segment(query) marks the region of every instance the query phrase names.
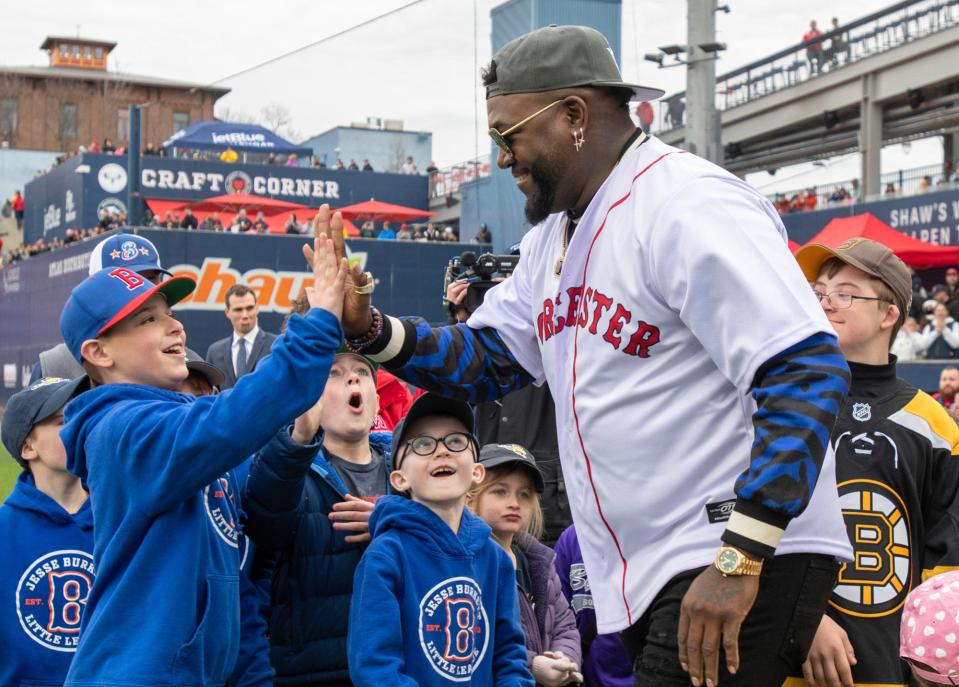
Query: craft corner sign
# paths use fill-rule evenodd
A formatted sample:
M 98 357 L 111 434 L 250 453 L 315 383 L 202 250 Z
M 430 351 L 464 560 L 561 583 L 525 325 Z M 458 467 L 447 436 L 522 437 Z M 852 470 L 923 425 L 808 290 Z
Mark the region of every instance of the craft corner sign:
M 187 191 L 202 193 L 206 195 L 218 195 L 224 193 L 251 193 L 255 195 L 340 200 L 340 186 L 338 182 L 330 180 L 302 178 L 278 175 L 251 175 L 241 170 L 235 170 L 229 173 L 159 169 L 142 169 L 141 174 L 141 186 L 144 192 L 152 190 Z

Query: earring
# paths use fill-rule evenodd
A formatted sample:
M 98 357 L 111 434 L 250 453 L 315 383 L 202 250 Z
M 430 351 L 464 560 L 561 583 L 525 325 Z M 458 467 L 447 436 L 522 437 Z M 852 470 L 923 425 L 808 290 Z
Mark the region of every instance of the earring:
M 573 144 L 578 153 L 580 151 L 585 141 L 583 129 L 582 128 L 577 132 L 572 132 L 573 140 Z

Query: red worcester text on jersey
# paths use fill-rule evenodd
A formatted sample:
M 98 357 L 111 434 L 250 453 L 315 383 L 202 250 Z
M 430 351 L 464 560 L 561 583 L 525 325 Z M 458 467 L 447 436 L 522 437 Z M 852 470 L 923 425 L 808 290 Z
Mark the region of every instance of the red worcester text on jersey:
M 540 342 L 544 343 L 567 328 L 578 327 L 595 336 L 599 336 L 612 347 L 626 354 L 644 358 L 649 357 L 651 348 L 660 341 L 660 331 L 658 327 L 640 319 L 634 320 L 633 313 L 614 297 L 607 295 L 592 287 L 573 286 L 566 289 L 565 295 L 561 292 L 553 299 L 545 299 L 537 321 L 537 331 Z

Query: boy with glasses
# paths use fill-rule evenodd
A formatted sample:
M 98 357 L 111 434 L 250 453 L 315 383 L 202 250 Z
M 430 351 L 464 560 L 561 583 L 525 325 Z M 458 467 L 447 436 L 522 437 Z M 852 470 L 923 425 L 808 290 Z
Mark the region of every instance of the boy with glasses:
M 910 272 L 904 263 L 882 244 L 865 239 L 852 239 L 835 248 L 815 244 L 802 248 L 796 256 L 835 331 L 852 373 L 851 389 L 841 409 L 832 436 L 841 506 L 855 557 L 843 567 L 803 669 L 807 683 L 822 686 L 872 684 L 906 685 L 909 681 L 909 671 L 899 658 L 899 626 L 904 601 L 912 589 L 931 576 L 959 567 L 959 429 L 937 401 L 896 376 L 896 359 L 888 350 L 905 319 L 912 294 Z
M 526 666 L 525 642 L 519 619 L 513 565 L 505 551 L 492 540 L 490 526 L 465 508 L 467 493 L 484 479 L 485 469 L 478 461 L 472 411 L 467 404 L 430 393 L 418 398 L 394 433 L 392 453 L 396 465 L 389 478 L 392 489 L 409 497 L 389 496 L 379 499 L 368 524 L 373 538 L 356 571 L 351 605 L 348 650 L 351 681 L 358 687 L 442 686 L 454 682 L 501 687 L 533 687 L 533 680 Z

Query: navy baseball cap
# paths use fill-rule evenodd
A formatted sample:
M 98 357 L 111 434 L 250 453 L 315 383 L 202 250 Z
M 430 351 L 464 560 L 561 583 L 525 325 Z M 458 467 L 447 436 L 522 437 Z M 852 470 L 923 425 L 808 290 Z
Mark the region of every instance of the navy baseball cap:
M 3 444 L 12 457 L 22 466 L 27 466 L 21 456 L 22 447 L 35 424 L 49 417 L 65 406 L 76 394 L 89 387 L 90 379 L 84 375 L 73 380 L 51 377 L 44 378 L 13 395 L 7 403 L 0 429 Z
M 487 469 L 505 465 L 515 465 L 525 467 L 532 477 L 537 492 L 543 493 L 545 489 L 545 480 L 532 454 L 525 448 L 517 444 L 487 444 L 482 447 L 479 456 L 479 462 L 484 465 Z
M 190 294 L 197 283 L 188 277 L 174 277 L 156 286 L 130 268 L 118 267 L 110 269 L 105 269 L 89 277 L 73 289 L 60 316 L 60 328 L 63 339 L 74 358 L 82 364 L 81 347 L 85 341 L 97 338 L 135 311 L 156 292 L 164 294 L 168 304 L 172 306 Z
M 474 418 L 472 409 L 466 402 L 443 397 L 438 394 L 429 392 L 416 399 L 404 418 L 394 428 L 392 439 L 392 455 L 394 462 L 394 469 L 399 469 L 399 450 L 403 444 L 405 430 L 419 419 L 429 416 L 450 416 L 461 422 L 464 426 L 476 445 L 478 445 L 474 431 Z
M 158 271 L 169 276 L 173 275 L 161 266 L 158 250 L 152 242 L 145 238 L 134 234 L 122 233 L 110 237 L 97 244 L 90 256 L 89 267 L 89 272 L 91 276 L 104 269 L 111 267 L 124 267 L 135 272 Z

